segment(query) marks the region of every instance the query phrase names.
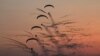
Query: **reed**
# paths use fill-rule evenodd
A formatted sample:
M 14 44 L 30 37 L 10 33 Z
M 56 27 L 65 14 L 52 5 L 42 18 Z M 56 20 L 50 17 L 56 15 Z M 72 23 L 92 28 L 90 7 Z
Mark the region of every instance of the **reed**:
M 40 26 L 36 25 L 31 27 L 30 30 L 37 29 L 41 29 L 41 31 L 46 31 L 46 33 L 42 32 L 38 32 L 38 34 L 34 35 L 30 32 L 25 31 L 30 35 L 16 35 L 19 36 L 25 36 L 29 37 L 26 41 L 26 44 L 24 44 L 23 43 L 13 39 L 4 37 L 5 38 L 10 40 L 16 44 L 11 44 L 11 46 L 15 46 L 19 48 L 21 48 L 27 52 L 31 54 L 33 55 L 31 56 L 68 56 L 70 55 L 70 56 L 73 55 L 77 52 L 78 48 L 80 48 L 87 47 L 87 46 L 81 43 L 78 43 L 74 41 L 73 36 L 75 39 L 75 33 L 76 35 L 80 35 L 84 36 L 86 35 L 82 35 L 79 31 L 81 31 L 80 29 L 76 30 L 78 29 L 73 28 L 72 27 L 70 31 L 67 27 L 66 31 L 63 32 L 65 33 L 63 33 L 59 31 L 59 27 L 57 27 L 61 25 L 63 26 L 75 23 L 77 22 L 70 21 L 66 21 L 56 22 L 53 17 L 51 13 L 39 8 L 36 9 L 42 13 L 44 14 L 39 14 L 36 18 L 36 20 L 40 21 L 38 20 L 40 19 L 44 19 L 42 20 L 46 19 L 50 19 L 51 22 L 50 25 L 47 25 L 43 23 L 40 23 Z M 44 55 L 39 55 L 39 53 L 38 53 L 33 49 L 35 48 L 31 48 L 26 45 L 27 44 L 28 44 L 29 41 L 36 41 L 41 48 L 42 48 L 43 54 Z M 74 51 L 70 54 L 72 55 L 68 54 L 63 54 L 61 50 L 62 50 L 62 48 L 70 49 L 75 50 L 77 51 Z M 55 6 L 50 4 L 48 4 L 43 7 L 44 9 L 50 7 L 54 9 L 55 9 Z M 45 42 L 44 38 L 47 38 L 52 44 Z M 53 47 L 56 47 L 56 50 L 53 50 L 46 47 L 49 46 L 50 46 L 54 49 Z M 52 52 L 56 54 L 49 54 L 49 52 Z M 53 31 L 49 29 L 52 28 L 53 30 Z M 44 18 L 41 18 L 42 17 Z M 44 29 L 46 30 L 43 30 Z
M 76 28 L 71 28 L 71 30 L 69 31 L 65 31 L 65 33 L 60 32 L 58 28 L 59 25 L 63 25 L 63 26 L 75 23 L 77 22 L 69 21 L 62 21 L 57 23 L 53 20 L 55 19 L 53 18 L 51 13 L 50 12 L 46 12 L 45 10 L 38 8 L 37 10 L 43 13 L 43 14 L 38 15 L 36 19 L 38 20 L 42 17 L 45 17 L 41 19 L 45 20 L 43 19 L 47 18 L 45 19 L 50 19 L 51 21 L 51 25 L 45 25 L 44 23 L 40 23 L 41 26 L 35 28 L 37 28 L 42 27 L 40 28 L 46 29 L 44 30 L 48 33 L 45 33 L 41 32 L 43 33 L 40 32 L 36 35 L 35 36 L 39 35 L 39 34 L 43 36 L 40 38 L 49 38 L 50 42 L 53 42 L 51 43 L 55 45 L 57 50 L 55 51 L 53 51 L 49 50 L 45 47 L 49 45 L 50 46 L 51 45 L 53 47 L 52 45 L 48 43 L 49 44 L 42 44 L 39 39 L 39 41 L 37 41 L 42 48 L 45 54 L 44 56 L 50 56 L 48 55 L 49 53 L 47 52 L 55 52 L 56 54 L 51 55 L 54 56 L 68 56 L 69 54 L 66 55 L 62 54 L 61 49 L 63 48 L 72 49 L 77 51 L 78 48 L 88 47 L 84 45 L 85 44 L 75 42 L 73 38 L 74 36 L 74 34 L 79 35 L 81 35 L 79 31 L 82 31 L 80 29 L 76 30 Z M 44 8 L 44 9 L 50 7 L 52 7 L 54 10 L 55 6 L 50 4 L 49 5 L 45 5 Z M 67 33 L 69 33 L 67 32 L 74 33 L 73 35 L 69 34 L 70 35 L 73 37 L 69 37 Z M 64 44 L 60 44 L 60 42 L 63 42 L 61 41 L 65 41 Z M 54 31 L 50 30 L 51 27 Z M 74 53 L 75 55 L 75 52 L 72 52 L 72 55 Z M 68 28 L 67 30 L 69 30 Z M 83 34 L 82 36 L 84 36 Z M 59 39 L 56 39 L 57 38 Z

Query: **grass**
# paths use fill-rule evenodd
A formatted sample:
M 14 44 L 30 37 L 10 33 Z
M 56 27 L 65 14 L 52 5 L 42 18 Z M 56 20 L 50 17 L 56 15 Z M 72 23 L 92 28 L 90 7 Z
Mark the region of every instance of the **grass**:
M 39 8 L 37 8 L 37 10 L 42 12 L 43 14 L 38 15 L 36 19 L 39 20 L 42 16 L 43 18 L 44 16 L 43 21 L 45 17 L 46 18 L 51 20 L 51 25 L 46 25 L 42 23 L 39 24 L 42 26 L 32 26 L 31 30 L 36 29 L 37 29 L 37 28 L 42 30 L 45 31 L 46 31 L 46 33 L 42 32 L 43 33 L 39 32 L 38 33 L 37 35 L 33 35 L 32 33 L 28 32 L 26 32 L 30 35 L 17 35 L 20 36 L 25 36 L 29 37 L 26 41 L 26 42 L 27 43 L 25 44 L 22 43 L 16 40 L 10 38 L 4 37 L 2 37 L 10 40 L 16 44 L 11 44 L 11 46 L 15 46 L 19 48 L 21 48 L 27 52 L 31 54 L 33 55 L 31 56 L 40 56 L 39 54 L 40 53 L 38 53 L 33 49 L 35 48 L 30 48 L 26 45 L 30 41 L 36 41 L 41 48 L 42 48 L 43 54 L 44 55 L 40 55 L 43 56 L 51 56 L 49 55 L 54 56 L 66 56 L 73 55 L 77 52 L 78 48 L 88 47 L 82 44 L 83 43 L 78 43 L 74 41 L 73 36 L 75 39 L 74 35 L 72 35 L 73 37 L 70 36 L 69 38 L 68 33 L 70 34 L 75 32 L 76 33 L 78 31 L 82 31 L 79 29 L 71 28 L 71 31 L 69 31 L 69 29 L 65 29 L 68 31 L 64 31 L 64 33 L 60 32 L 58 28 L 58 26 L 62 25 L 63 26 L 75 23 L 77 22 L 67 21 L 62 21 L 57 23 L 53 20 L 55 19 L 53 18 L 51 13 L 49 12 L 47 12 Z M 77 51 L 72 51 L 71 54 L 66 54 L 66 55 L 62 53 L 61 49 L 63 48 L 75 50 Z M 46 7 L 50 7 L 50 6 L 54 9 L 55 6 L 53 5 L 45 5 L 44 8 L 45 6 L 44 10 Z M 46 47 L 50 46 L 53 48 L 51 49 L 50 49 Z M 49 54 L 50 52 L 54 53 L 56 54 Z M 51 50 L 54 49 L 55 46 L 56 50 L 54 51 L 55 50 Z M 81 32 L 78 32 L 79 34 L 76 35 L 80 35 L 80 33 Z M 53 30 L 53 31 L 49 29 L 52 28 Z M 47 42 L 44 40 L 48 39 Z M 84 36 L 83 34 L 82 36 Z M 44 15 L 45 14 L 47 15 Z M 46 30 L 43 30 L 44 29 Z M 51 43 L 53 44 L 50 44 Z

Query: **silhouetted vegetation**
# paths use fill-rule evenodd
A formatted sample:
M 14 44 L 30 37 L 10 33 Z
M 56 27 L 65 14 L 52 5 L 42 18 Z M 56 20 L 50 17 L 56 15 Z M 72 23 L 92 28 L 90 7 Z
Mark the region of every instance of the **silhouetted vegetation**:
M 68 56 L 75 55 L 76 51 L 77 53 L 78 48 L 80 48 L 87 47 L 87 46 L 81 43 L 79 43 L 75 41 L 73 40 L 75 40 L 75 36 L 73 35 L 78 35 L 85 36 L 83 35 L 78 31 L 82 31 L 79 29 L 73 28 L 69 28 L 69 30 L 66 26 L 66 31 L 61 32 L 59 28 L 60 27 L 62 26 L 60 25 L 65 26 L 70 24 L 74 24 L 76 22 L 71 21 L 67 21 L 55 22 L 53 17 L 51 13 L 50 12 L 46 12 L 45 10 L 38 8 L 36 9 L 42 13 L 44 14 L 39 14 L 36 18 L 36 20 L 40 21 L 39 20 L 42 16 L 43 18 L 42 20 L 46 19 L 50 19 L 51 20 L 51 24 L 50 25 L 46 25 L 46 23 L 40 23 L 40 26 L 36 25 L 31 27 L 30 29 L 34 31 L 33 29 L 41 29 L 41 31 L 46 31 L 46 33 L 44 32 L 37 32 L 39 33 L 33 36 L 32 33 L 28 32 L 27 33 L 31 34 L 29 35 L 21 35 L 24 36 L 30 37 L 26 40 L 26 43 L 26 44 L 20 43 L 22 42 L 19 42 L 15 40 L 8 38 L 7 39 L 11 40 L 16 43 L 13 45 L 11 46 L 18 46 L 20 48 L 27 49 L 24 51 L 26 51 L 32 54 L 32 56 L 40 56 L 36 51 L 35 52 L 34 48 L 30 48 L 26 45 L 27 43 L 28 44 L 29 41 L 36 41 L 42 49 L 43 53 L 43 55 L 40 55 L 43 56 Z M 48 4 L 43 7 L 44 9 L 50 7 L 54 8 L 52 9 L 56 9 L 56 7 L 54 5 Z M 63 48 L 66 52 L 67 53 L 63 53 Z M 66 50 L 69 49 L 73 51 L 69 52 L 69 50 Z M 52 48 L 51 49 L 49 48 L 48 47 L 48 46 Z M 20 44 L 18 45 L 14 45 L 16 44 Z M 46 40 L 48 41 L 45 41 Z
M 63 56 L 67 56 L 75 54 L 75 52 L 77 52 L 78 48 L 88 47 L 84 45 L 84 44 L 73 41 L 75 40 L 73 39 L 75 34 L 77 35 L 81 35 L 80 32 L 77 32 L 82 30 L 74 28 L 69 28 L 72 30 L 67 29 L 65 29 L 69 31 L 66 31 L 63 33 L 58 30 L 61 30 L 57 28 L 60 28 L 57 26 L 63 25 L 64 26 L 75 23 L 76 22 L 68 21 L 64 21 L 58 22 L 58 23 L 54 21 L 54 18 L 53 18 L 51 13 L 49 12 L 44 11 L 43 9 L 38 8 L 36 9 L 44 14 L 41 14 L 36 17 L 37 21 L 38 20 L 42 17 L 43 17 L 45 18 L 41 20 L 44 20 L 46 17 L 46 19 L 50 19 L 51 20 L 51 24 L 49 25 L 44 25 L 47 23 L 40 23 L 41 26 L 34 26 L 31 28 L 32 30 L 36 28 L 40 28 L 42 31 L 46 31 L 46 33 L 42 32 L 38 32 L 37 36 L 36 34 L 35 37 L 30 38 L 25 41 L 27 42 L 31 40 L 36 41 L 37 41 L 40 46 L 43 50 L 44 54 L 43 56 Z M 77 51 L 73 51 L 69 54 L 67 53 L 68 54 L 63 54 L 61 50 L 63 48 L 75 50 Z M 48 9 L 48 7 L 52 7 L 54 10 L 55 6 L 50 4 L 49 5 L 45 5 L 44 8 L 45 10 L 46 6 Z M 44 41 L 45 39 L 46 37 L 48 40 L 48 42 L 51 42 L 49 43 L 47 43 Z M 47 46 L 50 46 L 53 48 L 51 49 L 47 48 Z M 51 55 L 50 52 L 54 53 L 56 53 Z M 57 47 L 56 48 L 56 50 L 52 50 L 55 49 L 55 48 L 52 47 Z M 44 40 L 42 40 L 40 39 L 43 38 Z M 39 39 L 40 36 L 42 38 Z M 67 36 L 70 35 L 72 36 Z M 52 43 L 53 44 L 49 44 L 51 43 Z M 50 29 L 51 28 L 53 29 Z M 44 29 L 46 30 L 43 30 Z M 34 48 L 33 49 L 34 51 Z

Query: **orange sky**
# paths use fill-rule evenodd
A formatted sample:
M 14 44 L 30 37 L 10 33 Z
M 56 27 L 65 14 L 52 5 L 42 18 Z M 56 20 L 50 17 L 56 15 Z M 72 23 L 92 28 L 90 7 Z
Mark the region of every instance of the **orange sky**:
M 55 9 L 49 8 L 47 8 L 44 10 L 52 12 L 53 17 L 54 15 L 55 20 L 64 20 L 58 17 L 60 17 L 67 14 L 69 16 L 65 18 L 67 18 L 77 22 L 77 26 L 80 27 L 87 29 L 86 33 L 87 32 L 88 32 L 92 35 L 90 36 L 92 41 L 96 41 L 95 44 L 96 44 L 96 48 L 93 48 L 97 50 L 97 48 L 99 52 L 100 50 L 100 43 L 99 45 L 100 41 L 100 37 L 99 39 L 100 35 L 100 0 L 51 0 L 53 1 L 49 0 L 43 0 L 45 1 L 37 0 L 8 0 L 10 1 L 6 0 L 0 0 L 0 33 L 9 34 L 19 34 L 24 32 L 24 30 L 29 31 L 30 31 L 30 29 L 33 24 L 37 24 L 41 22 L 42 21 L 38 22 L 34 20 L 37 14 L 41 12 L 39 12 L 35 9 L 38 8 L 44 9 L 43 8 L 43 6 L 46 4 L 53 4 L 55 5 Z

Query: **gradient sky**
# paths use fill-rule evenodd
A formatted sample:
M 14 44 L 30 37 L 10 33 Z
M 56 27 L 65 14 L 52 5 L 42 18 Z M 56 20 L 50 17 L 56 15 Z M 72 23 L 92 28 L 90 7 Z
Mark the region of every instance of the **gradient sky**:
M 34 20 L 35 16 L 39 13 L 41 12 L 37 12 L 36 8 L 42 8 L 43 10 L 43 6 L 46 4 L 53 4 L 55 5 L 55 9 L 50 8 L 46 8 L 45 10 L 50 11 L 53 13 L 54 18 L 56 18 L 56 21 L 58 19 L 62 20 L 58 17 L 60 17 L 67 14 L 68 16 L 69 14 L 68 18 L 72 18 L 70 19 L 77 22 L 79 23 L 77 23 L 79 27 L 82 27 L 88 30 L 89 31 L 85 31 L 91 33 L 92 37 L 91 35 L 91 40 L 93 41 L 97 41 L 95 42 L 97 46 L 96 47 L 96 51 L 99 47 L 99 52 L 100 50 L 100 43 L 99 45 L 100 41 L 100 37 L 99 39 L 100 35 L 100 0 L 0 0 L 0 33 L 5 33 L 3 34 L 7 33 L 8 35 L 8 33 L 12 34 L 13 32 L 13 34 L 18 33 L 18 34 L 22 32 L 24 32 L 24 30 L 30 30 L 31 26 L 35 23 L 37 23 Z

